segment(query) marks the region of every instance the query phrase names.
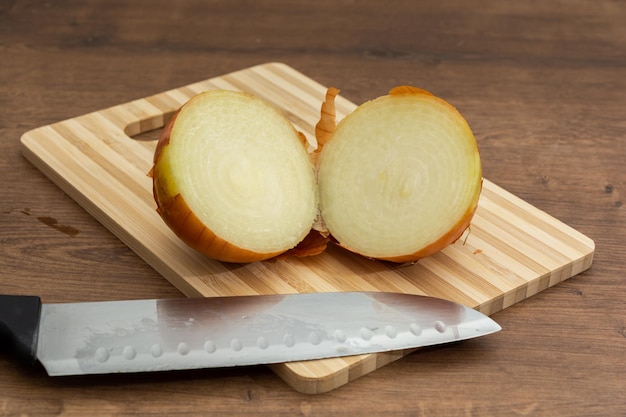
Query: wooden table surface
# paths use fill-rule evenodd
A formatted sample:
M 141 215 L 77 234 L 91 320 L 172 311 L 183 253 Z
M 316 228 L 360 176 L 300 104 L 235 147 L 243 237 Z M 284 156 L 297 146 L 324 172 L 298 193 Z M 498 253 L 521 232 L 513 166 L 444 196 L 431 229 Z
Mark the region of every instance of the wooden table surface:
M 252 415 L 519 416 L 626 416 L 626 206 L 626 3 L 612 0 L 530 1 L 323 1 L 312 3 L 289 1 L 44 1 L 6 0 L 0 6 L 0 192 L 0 293 L 38 293 L 46 303 L 183 296 L 22 156 L 19 140 L 24 131 L 265 62 L 283 62 L 325 85 L 337 86 L 345 97 L 357 104 L 382 94 L 397 84 L 410 84 L 425 88 L 453 103 L 467 118 L 480 144 L 485 177 L 593 239 L 597 247 L 591 269 L 492 316 L 504 328 L 500 333 L 468 342 L 418 351 L 331 392 L 317 395 L 298 394 L 265 366 L 156 374 L 58 378 L 49 378 L 41 367 L 17 364 L 5 349 L 0 349 L 0 416 L 95 415 Z

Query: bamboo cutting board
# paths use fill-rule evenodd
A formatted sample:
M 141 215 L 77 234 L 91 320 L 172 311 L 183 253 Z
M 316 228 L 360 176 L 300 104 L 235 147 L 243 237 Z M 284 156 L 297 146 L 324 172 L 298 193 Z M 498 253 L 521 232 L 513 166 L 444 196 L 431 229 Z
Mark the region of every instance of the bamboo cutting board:
M 491 314 L 510 306 L 589 268 L 593 259 L 594 243 L 587 237 L 487 180 L 471 228 L 458 242 L 442 251 L 413 265 L 394 265 L 368 260 L 333 247 L 317 257 L 279 259 L 243 265 L 233 265 L 210 260 L 188 248 L 167 228 L 155 211 L 150 178 L 146 175 L 151 167 L 155 142 L 132 139 L 143 132 L 160 128 L 177 109 L 195 94 L 211 89 L 227 89 L 248 91 L 272 103 L 284 112 L 297 128 L 311 140 L 327 88 L 284 64 L 267 63 L 28 131 L 21 138 L 23 153 L 29 160 L 168 280 L 187 296 L 216 296 L 339 291 L 386 291 L 429 295 L 449 299 Z M 320 393 L 334 389 L 405 355 L 408 351 L 272 365 L 272 369 L 293 388 L 303 393 Z M 339 96 L 336 101 L 338 120 L 357 106 Z

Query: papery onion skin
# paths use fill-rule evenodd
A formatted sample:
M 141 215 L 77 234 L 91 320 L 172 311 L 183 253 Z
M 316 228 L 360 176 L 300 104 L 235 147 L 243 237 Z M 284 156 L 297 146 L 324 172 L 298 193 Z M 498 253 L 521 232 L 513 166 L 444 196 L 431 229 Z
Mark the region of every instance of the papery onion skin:
M 287 251 L 279 256 L 284 257 L 293 256 L 298 257 L 306 257 L 320 254 L 325 251 L 330 241 L 330 237 L 315 230 L 311 230 L 305 238 L 295 247 Z
M 318 147 L 319 152 L 322 148 L 331 138 L 336 126 L 336 114 L 335 99 L 340 90 L 334 87 L 329 87 L 326 94 L 325 99 L 321 107 L 320 115 L 320 119 L 315 128 L 315 135 Z

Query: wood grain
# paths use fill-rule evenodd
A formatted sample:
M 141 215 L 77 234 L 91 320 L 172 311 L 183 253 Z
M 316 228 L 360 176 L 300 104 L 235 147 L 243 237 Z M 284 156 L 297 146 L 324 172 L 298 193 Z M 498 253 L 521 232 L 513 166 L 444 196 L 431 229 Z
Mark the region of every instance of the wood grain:
M 284 62 L 323 84 L 339 87 L 343 96 L 356 104 L 385 93 L 393 85 L 410 84 L 425 88 L 453 103 L 465 115 L 478 141 L 487 179 L 593 239 L 596 245 L 592 268 L 492 315 L 504 330 L 489 337 L 412 353 L 324 394 L 308 395 L 295 391 L 266 366 L 174 373 L 57 379 L 48 377 L 42 368 L 19 365 L 0 345 L 0 416 L 236 416 L 243 415 L 266 416 L 505 416 L 626 416 L 625 380 L 626 254 L 625 170 L 626 95 L 626 2 L 611 0 L 565 0 L 510 2 L 494 0 L 351 1 L 233 0 L 138 1 L 114 0 L 10 0 L 0 1 L 0 211 L 0 288 L 4 294 L 37 293 L 47 302 L 101 301 L 128 298 L 182 297 L 180 292 L 22 155 L 21 137 L 26 131 L 266 62 Z
M 487 180 L 484 181 L 479 207 L 468 232 L 455 243 L 441 252 L 411 265 L 395 265 L 365 259 L 334 247 L 321 255 L 307 258 L 283 258 L 243 265 L 226 264 L 208 259 L 185 246 L 165 225 L 155 211 L 151 180 L 146 174 L 150 170 L 155 142 L 130 138 L 145 132 L 162 127 L 171 114 L 194 95 L 210 89 L 230 89 L 250 92 L 270 102 L 279 109 L 314 143 L 314 127 L 317 122 L 326 87 L 288 66 L 280 63 L 268 63 L 241 70 L 32 130 L 24 134 L 21 139 L 25 156 L 110 230 L 187 296 L 214 296 L 361 290 L 421 294 L 454 300 L 491 315 L 589 268 L 593 260 L 594 242 L 587 237 Z M 271 368 L 296 390 L 306 393 L 326 392 L 374 370 L 404 355 L 393 353 L 385 355 L 369 355 L 276 365 Z M 340 97 L 336 102 L 339 120 L 357 106 Z

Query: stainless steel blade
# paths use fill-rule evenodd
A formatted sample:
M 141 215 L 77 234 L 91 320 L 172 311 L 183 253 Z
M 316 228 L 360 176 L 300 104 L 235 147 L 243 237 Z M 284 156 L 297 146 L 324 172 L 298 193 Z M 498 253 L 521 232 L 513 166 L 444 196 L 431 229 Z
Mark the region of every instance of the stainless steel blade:
M 42 311 L 37 355 L 50 375 L 90 374 L 157 371 L 278 363 L 412 348 L 468 339 L 499 331 L 501 327 L 479 311 L 445 300 L 415 295 L 369 292 L 342 292 L 283 295 L 100 302 L 92 303 L 45 304 Z

